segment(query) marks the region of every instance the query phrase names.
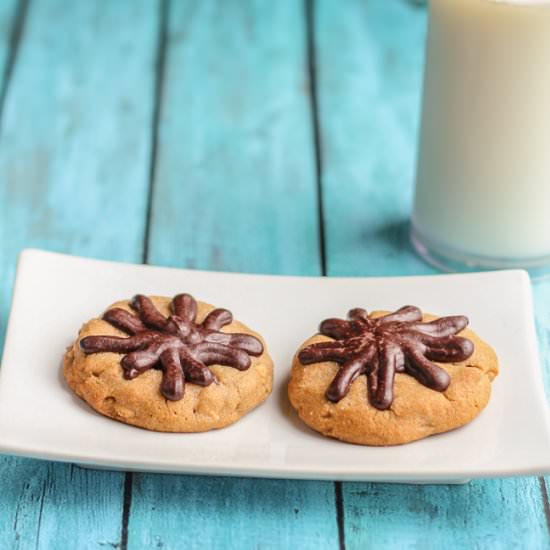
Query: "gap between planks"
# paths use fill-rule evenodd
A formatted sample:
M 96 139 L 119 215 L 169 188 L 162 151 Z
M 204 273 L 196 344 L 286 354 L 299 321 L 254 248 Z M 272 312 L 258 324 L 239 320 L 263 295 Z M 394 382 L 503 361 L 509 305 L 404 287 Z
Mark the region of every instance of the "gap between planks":
M 168 16 L 170 5 L 170 0 L 161 0 L 159 7 L 160 11 L 158 35 L 157 52 L 155 64 L 155 78 L 154 105 L 151 123 L 151 153 L 149 171 L 149 183 L 146 212 L 146 218 L 144 231 L 142 264 L 148 264 L 150 230 L 151 224 L 154 190 L 155 179 L 157 164 L 159 129 L 159 125 L 162 108 L 162 102 L 164 87 L 165 68 L 167 45 L 167 40 Z
M 0 87 L 0 120 L 2 119 L 3 109 L 10 81 L 17 58 L 17 54 L 19 49 L 19 45 L 24 32 L 25 23 L 30 0 L 19 0 L 14 11 L 13 21 L 8 42 L 8 51 L 3 74 L 2 83 Z
M 121 525 L 120 548 L 122 550 L 127 550 L 128 546 L 128 531 L 132 497 L 133 476 L 133 472 L 126 472 L 125 476 L 123 498 L 122 523 Z
M 545 514 L 547 529 L 550 534 L 550 510 L 549 497 L 547 489 L 545 480 L 542 476 L 538 478 L 543 501 L 544 510 Z
M 317 78 L 317 65 L 315 35 L 315 15 L 314 0 L 305 0 L 305 13 L 307 64 L 311 118 L 312 126 L 312 136 L 314 144 L 315 160 L 315 170 L 317 194 L 318 221 L 319 233 L 319 248 L 321 264 L 322 276 L 327 276 L 327 271 L 325 237 L 324 208 L 322 186 L 322 172 L 323 166 L 320 125 L 320 119 L 317 90 L 318 85 Z

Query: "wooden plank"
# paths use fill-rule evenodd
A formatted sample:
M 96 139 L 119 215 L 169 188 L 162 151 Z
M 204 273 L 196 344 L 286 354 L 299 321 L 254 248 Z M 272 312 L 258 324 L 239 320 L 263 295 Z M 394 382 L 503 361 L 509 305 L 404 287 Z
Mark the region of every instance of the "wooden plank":
M 52 462 L 6 457 L 1 460 L 0 467 L 3 482 L 0 500 L 0 540 L 3 548 L 112 548 L 119 544 L 121 527 L 121 474 L 117 473 L 84 470 L 75 465 L 60 465 Z
M 213 549 L 301 548 L 312 549 L 337 547 L 337 539 L 333 483 L 325 483 L 278 480 L 239 479 L 226 477 L 158 476 L 139 475 L 135 478 L 129 534 L 129 548 L 159 547 L 164 548 Z
M 2 328 L 5 324 L 17 253 L 23 246 L 34 246 L 85 255 L 139 262 L 142 257 L 147 205 L 150 137 L 154 86 L 154 62 L 158 24 L 157 5 L 146 0 L 102 3 L 55 0 L 38 0 L 29 7 L 23 38 L 6 97 L 0 129 L 0 291 Z M 0 548 L 66 548 L 115 547 L 120 544 L 124 475 L 117 473 L 91 471 L 68 465 L 5 457 L 0 462 L 0 474 L 3 489 L 0 493 Z
M 326 249 L 328 275 L 385 275 L 433 273 L 432 269 L 416 257 L 408 245 L 408 221 L 411 207 L 420 101 L 421 79 L 426 22 L 425 11 L 401 0 L 365 2 L 361 0 L 349 0 L 344 10 L 336 1 L 320 0 L 316 5 L 316 54 L 323 168 L 322 174 Z
M 149 258 L 155 263 L 201 268 L 279 273 L 320 274 L 316 210 L 316 184 L 306 83 L 306 69 L 303 6 L 294 1 L 228 3 L 220 0 L 204 2 L 172 2 L 169 23 L 167 62 L 152 219 Z M 129 549 L 156 546 L 167 548 L 285 548 L 294 545 L 301 548 L 337 547 L 338 541 L 333 483 L 300 482 L 179 476 L 135 475 L 128 533 Z
M 408 245 L 407 226 L 412 193 L 425 27 L 425 12 L 405 2 L 349 0 L 345 9 L 330 0 L 320 0 L 317 4 L 315 22 L 319 104 L 323 161 L 323 190 L 328 273 L 332 275 L 398 275 L 434 272 L 414 256 Z M 463 487 L 425 487 L 343 483 L 344 535 L 347 548 L 441 548 L 520 547 L 541 548 L 550 546 L 547 522 L 547 496 L 536 478 L 475 481 Z M 550 323 L 546 314 L 544 326 L 546 348 L 545 357 L 549 358 L 547 329 Z
M 318 234 L 311 122 L 308 103 L 303 8 L 299 3 L 286 0 L 269 6 L 251 0 L 228 5 L 221 0 L 172 2 L 164 98 L 159 139 L 159 154 L 152 217 L 149 258 L 152 263 L 240 271 L 312 274 L 319 273 Z
M 531 478 L 514 480 L 500 479 L 488 481 L 474 481 L 462 486 L 407 486 L 376 484 L 349 484 L 346 488 L 345 498 L 346 546 L 347 550 L 373 548 L 436 549 L 492 548 L 518 548 L 541 549 L 548 548 L 548 541 L 546 519 L 533 504 L 540 500 L 539 485 Z
M 0 204 L 5 208 L 0 253 L 5 269 L 2 280 L 1 313 L 6 314 L 8 293 L 13 277 L 15 256 L 22 246 L 32 246 L 130 261 L 141 260 L 147 204 L 150 135 L 153 91 L 153 68 L 156 43 L 157 11 L 146 2 L 118 2 L 108 8 L 97 3 L 75 3 L 69 10 L 63 1 L 38 1 L 30 7 L 25 39 L 6 99 L 1 129 L 0 169 L 2 174 Z M 141 40 L 134 40 L 138 32 Z

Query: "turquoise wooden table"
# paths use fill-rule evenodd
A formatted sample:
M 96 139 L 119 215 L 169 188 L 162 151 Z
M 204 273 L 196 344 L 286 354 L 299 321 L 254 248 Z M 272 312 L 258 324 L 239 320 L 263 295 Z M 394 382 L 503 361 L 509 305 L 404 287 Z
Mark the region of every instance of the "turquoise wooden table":
M 315 1 L 147 0 L 0 0 L 0 324 L 4 333 L 18 251 L 29 246 L 106 259 L 203 269 L 312 275 L 399 275 L 433 273 L 408 247 L 407 226 L 413 182 L 426 19 L 425 9 L 405 0 L 319 0 Z M 80 549 L 91 548 L 314 548 L 550 548 L 548 480 L 537 478 L 481 480 L 462 486 L 411 486 L 367 483 L 311 482 L 121 473 L 87 470 L 71 465 L 5 456 L 0 458 L 0 548 Z M 550 285 L 535 286 L 539 340 L 544 359 L 550 359 Z

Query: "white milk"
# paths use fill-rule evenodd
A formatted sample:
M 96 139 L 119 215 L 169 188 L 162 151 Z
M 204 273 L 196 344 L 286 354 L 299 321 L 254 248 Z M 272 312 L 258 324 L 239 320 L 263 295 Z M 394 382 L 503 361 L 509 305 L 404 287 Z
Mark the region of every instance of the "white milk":
M 550 0 L 431 0 L 423 107 L 413 224 L 419 238 L 433 248 L 488 258 L 532 260 L 550 255 Z

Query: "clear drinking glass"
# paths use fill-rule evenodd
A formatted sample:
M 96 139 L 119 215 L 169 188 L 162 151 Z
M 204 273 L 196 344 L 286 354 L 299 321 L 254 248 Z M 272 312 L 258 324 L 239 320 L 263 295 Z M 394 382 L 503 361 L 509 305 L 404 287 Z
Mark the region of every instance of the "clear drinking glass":
M 550 0 L 430 0 L 429 5 L 429 26 L 415 199 L 411 227 L 411 241 L 421 256 L 441 268 L 456 271 L 512 267 L 525 267 L 535 276 L 550 274 Z

